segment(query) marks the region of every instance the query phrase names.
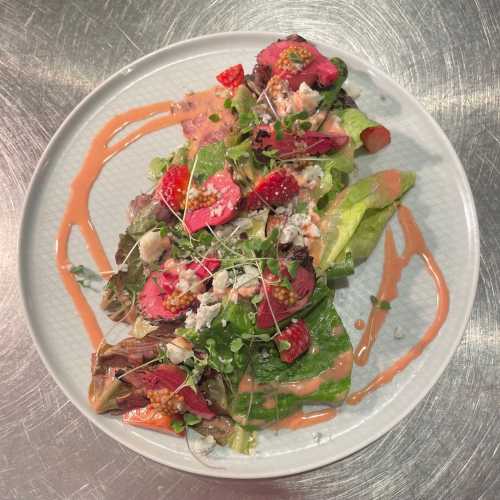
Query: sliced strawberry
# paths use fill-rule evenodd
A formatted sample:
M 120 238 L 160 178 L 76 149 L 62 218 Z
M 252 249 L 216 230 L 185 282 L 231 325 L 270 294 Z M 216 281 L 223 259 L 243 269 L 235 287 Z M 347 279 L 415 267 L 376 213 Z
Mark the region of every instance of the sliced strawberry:
M 302 319 L 289 325 L 279 334 L 274 339 L 280 353 L 280 359 L 286 363 L 291 363 L 301 355 L 308 350 L 310 343 L 310 332 L 305 322 Z
M 176 434 L 172 428 L 172 423 L 175 419 L 175 417 L 168 415 L 166 415 L 158 411 L 150 405 L 144 407 L 133 409 L 123 414 L 122 418 L 124 423 L 138 427 L 144 428 L 176 435 L 179 436 L 184 435 L 184 432 Z
M 275 320 L 279 322 L 291 316 L 305 307 L 308 303 L 315 286 L 315 277 L 313 271 L 302 266 L 298 267 L 295 279 L 292 279 L 286 268 L 283 264 L 280 271 L 281 276 L 277 277 L 272 274 L 267 267 L 263 274 L 265 290 L 264 298 L 260 303 L 257 313 L 256 322 L 257 327 L 265 329 L 275 326 Z M 283 291 L 281 287 L 276 282 L 285 277 L 292 283 L 289 291 Z M 285 300 L 280 300 L 280 293 L 285 293 Z M 293 293 L 293 301 L 287 301 L 290 297 Z
M 244 82 L 244 70 L 242 64 L 237 64 L 226 69 L 216 76 L 216 78 L 224 87 L 229 88 L 236 88 Z
M 163 176 L 155 195 L 161 202 L 171 209 L 178 211 L 183 208 L 189 181 L 190 174 L 187 165 L 171 165 Z
M 349 140 L 349 136 L 342 132 L 332 133 L 327 133 L 312 131 L 308 131 L 301 135 L 285 132 L 282 133 L 282 138 L 277 139 L 275 130 L 270 125 L 261 125 L 255 129 L 254 134 L 253 145 L 254 149 L 259 150 L 274 149 L 278 151 L 281 158 L 290 158 L 295 155 L 313 156 L 326 153 L 332 150 L 338 150 L 345 146 Z
M 207 278 L 208 276 L 219 268 L 221 261 L 214 257 L 208 257 L 203 259 L 201 263 L 195 262 L 188 264 L 187 267 L 195 271 L 196 275 L 202 279 Z
M 218 199 L 213 205 L 195 210 L 187 210 L 185 216 L 185 224 L 188 230 L 193 233 L 207 226 L 214 226 L 227 223 L 236 215 L 238 204 L 241 198 L 241 192 L 239 186 L 234 182 L 230 173 L 227 169 L 213 175 L 204 183 L 203 188 L 208 191 L 216 191 Z
M 146 390 L 157 390 L 166 388 L 173 392 L 186 381 L 187 373 L 176 365 L 168 365 L 164 364 L 158 366 L 153 370 L 145 372 L 143 375 L 144 386 Z M 208 407 L 207 403 L 200 394 L 196 392 L 190 387 L 184 387 L 178 391 L 178 394 L 183 397 L 188 411 L 201 417 L 209 420 L 215 416 L 214 412 Z
M 299 186 L 294 176 L 287 169 L 283 168 L 271 172 L 258 181 L 253 191 L 248 195 L 247 202 L 247 206 L 248 210 L 255 210 L 267 205 L 277 206 L 285 204 L 298 194 L 299 190 Z
M 257 57 L 258 64 L 272 68 L 272 74 L 288 81 L 291 90 L 297 90 L 302 82 L 306 82 L 309 86 L 313 86 L 317 83 L 325 87 L 330 85 L 335 82 L 339 74 L 338 69 L 329 59 L 324 56 L 311 44 L 306 41 L 289 39 L 287 40 L 280 40 L 273 43 L 259 53 Z M 300 61 L 301 59 L 305 62 L 295 68 L 290 66 L 289 62 Z M 292 58 L 288 55 L 293 52 Z
M 391 135 L 388 129 L 381 125 L 376 126 L 367 128 L 362 131 L 360 135 L 361 139 L 366 150 L 370 153 L 376 153 L 387 145 L 391 142 Z

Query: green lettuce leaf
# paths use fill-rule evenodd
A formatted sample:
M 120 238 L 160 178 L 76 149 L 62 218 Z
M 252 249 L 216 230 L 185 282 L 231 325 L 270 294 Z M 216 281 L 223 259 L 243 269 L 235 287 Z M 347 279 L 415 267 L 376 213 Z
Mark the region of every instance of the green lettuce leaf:
M 318 269 L 325 271 L 336 262 L 337 258 L 345 248 L 349 245 L 350 241 L 367 212 L 372 209 L 382 209 L 392 204 L 403 196 L 405 192 L 412 187 L 415 181 L 415 172 L 402 172 L 395 170 L 386 170 L 362 179 L 348 187 L 333 200 L 329 204 L 324 211 L 319 226 L 323 238 L 315 241 L 311 247 L 311 254 Z
M 191 163 L 190 168 L 191 170 L 195 164 L 196 166 L 194 175 L 194 179 L 199 183 L 203 183 L 206 179 L 224 168 L 226 149 L 225 145 L 223 141 L 212 143 L 201 148 L 196 156 L 195 160 Z
M 368 210 L 361 221 L 358 227 L 349 241 L 348 252 L 351 254 L 354 264 L 357 265 L 366 260 L 373 251 L 381 236 L 387 223 L 395 212 L 398 204 L 394 203 L 384 208 Z M 346 249 L 344 249 L 337 259 L 337 262 L 341 262 L 345 259 Z
M 276 390 L 276 384 L 308 379 L 318 375 L 333 366 L 337 357 L 353 348 L 333 304 L 333 292 L 330 291 L 329 296 L 312 309 L 304 318 L 311 333 L 312 348 L 292 364 L 288 364 L 281 361 L 277 350 L 273 344 L 265 344 L 250 361 L 249 372 L 254 380 L 260 384 L 269 384 L 269 392 L 238 393 L 232 401 L 231 414 L 236 421 L 245 426 L 257 426 L 286 416 L 301 408 L 303 404 L 318 403 L 339 404 L 346 395 L 350 386 L 350 375 L 342 380 L 325 382 L 314 392 L 305 396 L 299 396 L 292 394 L 279 394 Z M 274 408 L 265 408 L 262 403 L 271 395 L 277 400 Z M 334 328 L 339 329 L 339 335 L 331 335 Z
M 369 119 L 363 112 L 356 108 L 347 108 L 338 112 L 338 115 L 341 119 L 341 125 L 351 138 L 353 145 L 355 149 L 359 148 L 363 144 L 360 137 L 361 133 L 367 128 L 378 125 L 378 122 Z

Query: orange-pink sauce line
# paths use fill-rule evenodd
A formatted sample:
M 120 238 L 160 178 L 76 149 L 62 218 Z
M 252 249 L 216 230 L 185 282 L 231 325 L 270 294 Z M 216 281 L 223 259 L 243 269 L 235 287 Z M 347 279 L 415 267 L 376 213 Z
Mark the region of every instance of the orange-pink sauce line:
M 405 248 L 402 255 L 398 257 L 392 232 L 389 227 L 386 233 L 383 278 L 377 295 L 377 299 L 390 301 L 397 297 L 397 285 L 401 277 L 402 272 L 414 255 L 420 255 L 433 279 L 437 290 L 437 310 L 433 321 L 422 337 L 411 349 L 388 368 L 380 373 L 364 388 L 348 396 L 346 400 L 347 404 L 357 404 L 370 393 L 389 382 L 423 352 L 426 347 L 436 336 L 447 317 L 449 309 L 449 293 L 445 278 L 439 266 L 427 246 L 410 210 L 404 206 L 400 206 L 398 210 L 398 218 L 403 230 L 405 242 Z M 388 312 L 374 305 L 370 314 L 367 326 L 355 351 L 354 358 L 356 364 L 361 365 L 366 364 L 371 349 L 385 320 Z
M 280 420 L 270 428 L 274 430 L 285 429 L 294 430 L 318 424 L 333 419 L 337 414 L 336 410 L 332 408 L 324 409 L 315 411 L 307 412 L 300 410 L 293 414 Z
M 174 109 L 174 103 L 169 101 L 152 104 L 132 109 L 116 116 L 109 120 L 94 138 L 81 168 L 71 184 L 69 197 L 56 239 L 56 261 L 60 276 L 83 322 L 92 344 L 95 350 L 103 339 L 103 335 L 95 315 L 74 276 L 70 271 L 71 263 L 68 253 L 68 243 L 74 225 L 79 227 L 93 260 L 102 274 L 111 272 L 112 267 L 107 257 L 99 237 L 91 221 L 88 204 L 90 193 L 93 185 L 105 165 L 110 159 L 143 136 L 194 118 L 204 111 L 224 111 L 222 97 L 216 96 L 215 88 L 206 91 L 192 94 L 185 99 L 186 109 Z M 124 127 L 161 113 L 167 113 L 145 123 L 114 144 L 110 145 L 111 141 Z

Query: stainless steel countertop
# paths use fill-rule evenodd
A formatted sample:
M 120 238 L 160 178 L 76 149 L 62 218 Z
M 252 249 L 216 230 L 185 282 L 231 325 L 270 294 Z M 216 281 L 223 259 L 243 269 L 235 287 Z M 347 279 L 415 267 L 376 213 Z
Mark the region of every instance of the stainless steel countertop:
M 213 499 L 288 498 L 499 498 L 500 492 L 500 194 L 500 2 L 496 0 L 370 1 L 359 0 L 285 1 L 105 0 L 0 0 L 0 318 L 0 369 L 2 384 L 0 394 L 0 498 L 33 499 L 70 498 L 74 499 L 197 498 Z M 347 459 L 312 472 L 279 480 L 253 481 L 213 480 L 178 472 L 152 462 L 122 447 L 93 427 L 64 397 L 45 369 L 36 352 L 23 317 L 16 279 L 16 242 L 22 203 L 37 161 L 58 126 L 80 100 L 117 69 L 152 50 L 199 34 L 240 29 L 295 32 L 348 49 L 375 63 L 418 98 L 446 132 L 464 164 L 475 197 L 481 229 L 482 251 L 479 287 L 472 316 L 458 350 L 438 384 L 407 418 L 381 439 Z

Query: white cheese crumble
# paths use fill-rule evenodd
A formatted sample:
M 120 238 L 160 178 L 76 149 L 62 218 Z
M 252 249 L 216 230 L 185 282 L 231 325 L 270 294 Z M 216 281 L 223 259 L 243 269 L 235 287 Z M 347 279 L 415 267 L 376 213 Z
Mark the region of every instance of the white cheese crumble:
M 164 252 L 170 248 L 170 241 L 168 237 L 162 237 L 159 231 L 150 230 L 141 237 L 139 241 L 139 252 L 141 260 L 149 264 L 150 264 L 158 260 Z
M 209 328 L 213 320 L 220 312 L 222 305 L 211 292 L 207 292 L 198 296 L 200 304 L 196 312 L 190 311 L 186 314 L 185 324 L 186 328 L 192 328 L 199 331 L 205 328 Z
M 306 167 L 300 174 L 296 175 L 299 185 L 311 190 L 315 189 L 325 174 L 319 164 L 314 164 Z
M 255 287 L 258 286 L 258 278 L 260 274 L 258 269 L 254 266 L 250 265 L 244 265 L 243 267 L 244 273 L 237 277 L 234 284 L 235 289 Z
M 186 292 L 190 291 L 195 292 L 199 285 L 200 281 L 194 270 L 190 269 L 183 269 L 179 274 L 179 278 L 178 282 L 176 286 L 177 289 L 182 292 Z
M 311 220 L 311 216 L 304 214 L 294 214 L 288 218 L 285 225 L 282 230 L 280 237 L 280 243 L 285 244 L 291 243 L 296 246 L 308 246 L 310 243 L 310 239 L 320 238 L 320 233 L 319 229 Z
M 312 114 L 317 108 L 321 100 L 321 95 L 317 91 L 312 89 L 304 82 L 302 82 L 299 87 L 299 88 L 293 95 L 292 99 L 293 107 L 293 111 L 296 112 L 306 111 L 308 114 Z
M 179 364 L 184 362 L 193 356 L 193 351 L 191 350 L 185 349 L 176 345 L 172 343 L 168 343 L 166 347 L 167 352 L 167 356 L 173 364 Z

